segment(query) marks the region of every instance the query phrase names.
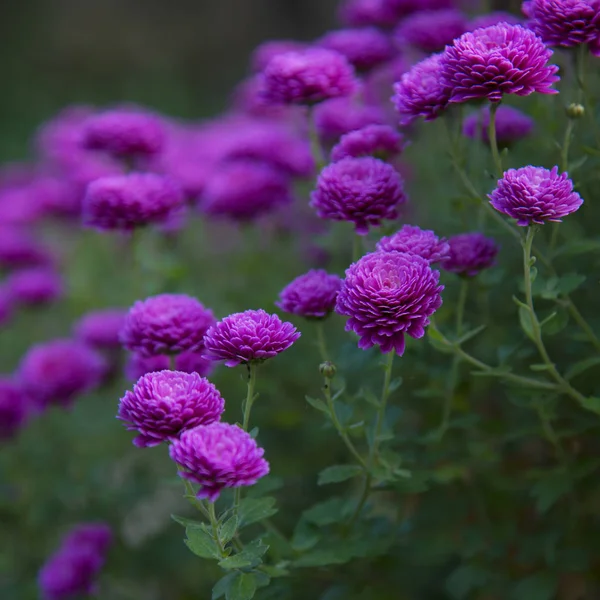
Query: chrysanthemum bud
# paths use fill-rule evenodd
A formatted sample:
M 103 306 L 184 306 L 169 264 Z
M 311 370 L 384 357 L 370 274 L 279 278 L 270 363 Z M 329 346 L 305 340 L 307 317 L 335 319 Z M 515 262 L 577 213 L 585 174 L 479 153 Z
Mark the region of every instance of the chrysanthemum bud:
M 325 361 L 319 365 L 319 370 L 322 375 L 326 378 L 331 379 L 336 375 L 337 369 L 335 365 L 330 361 Z
M 577 119 L 582 118 L 585 114 L 585 109 L 583 105 L 578 103 L 570 103 L 566 108 L 566 113 L 569 119 Z

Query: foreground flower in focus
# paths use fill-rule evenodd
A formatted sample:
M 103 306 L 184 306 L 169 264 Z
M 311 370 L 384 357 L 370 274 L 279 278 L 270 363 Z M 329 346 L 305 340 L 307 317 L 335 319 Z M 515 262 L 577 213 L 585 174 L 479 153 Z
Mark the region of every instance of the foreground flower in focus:
M 85 225 L 102 230 L 122 230 L 129 231 L 137 227 L 162 221 L 174 210 L 180 208 L 185 201 L 181 188 L 173 179 L 150 173 L 130 173 L 132 174 L 103 177 L 92 182 L 88 185 L 83 202 L 83 221 Z
M 442 77 L 442 54 L 435 54 L 418 63 L 402 76 L 400 81 L 394 85 L 394 95 L 392 99 L 401 118 L 400 123 L 407 126 L 419 117 L 423 117 L 426 121 L 435 120 L 447 106 L 451 90 Z
M 12 438 L 21 428 L 26 421 L 29 413 L 29 401 L 26 395 L 19 385 L 12 379 L 5 377 L 0 377 L 0 441 Z
M 106 361 L 90 347 L 78 341 L 66 339 L 58 339 L 33 346 L 22 359 L 18 372 L 19 380 L 25 391 L 37 405 L 43 408 L 50 404 L 56 404 L 64 406 L 70 405 L 78 396 L 87 392 L 99 385 L 107 371 Z
M 133 441 L 139 447 L 148 447 L 157 445 L 164 441 L 176 439 L 182 431 L 201 425 L 207 425 L 220 419 L 224 409 L 224 400 L 214 385 L 197 374 L 165 370 L 147 374 L 139 379 L 132 391 L 128 391 L 120 402 L 118 418 L 124 422 L 130 431 L 139 431 L 139 435 Z
M 207 356 L 215 360 L 224 360 L 227 367 L 234 367 L 241 363 L 257 363 L 273 357 L 290 347 L 301 335 L 291 323 L 281 321 L 277 315 L 272 315 L 261 309 L 247 311 L 230 315 L 226 317 L 211 327 L 206 334 L 205 341 Z
M 281 291 L 279 301 L 275 303 L 280 309 L 288 313 L 310 318 L 324 318 L 334 309 L 336 300 L 342 281 L 337 275 L 329 274 L 321 269 L 311 270 L 307 273 L 296 278 Z
M 122 309 L 105 309 L 87 313 L 78 322 L 75 326 L 75 336 L 83 342 L 93 347 L 101 349 L 115 349 L 121 346 L 119 335 L 124 324 L 127 312 Z
M 497 109 L 495 122 L 497 143 L 500 148 L 508 147 L 513 143 L 531 134 L 534 126 L 534 120 L 530 117 L 517 109 L 507 106 L 500 105 Z M 489 106 L 485 106 L 477 112 L 465 118 L 462 131 L 464 136 L 473 139 L 481 139 L 484 143 L 489 144 L 489 135 L 488 130 L 490 115 Z
M 401 153 L 403 149 L 403 136 L 393 128 L 386 125 L 368 125 L 366 127 L 344 134 L 337 145 L 332 149 L 331 156 L 333 162 L 338 161 L 344 158 L 353 158 L 364 156 L 371 156 L 384 160 L 388 160 L 395 157 Z
M 204 347 L 204 336 L 208 329 L 215 321 L 212 311 L 206 308 L 196 299 L 183 294 L 162 294 L 136 302 L 127 314 L 120 336 L 121 343 L 129 350 L 148 357 L 164 354 L 177 354 L 186 351 L 198 351 Z
M 264 450 L 258 447 L 254 439 L 238 426 L 225 423 L 214 423 L 210 425 L 197 427 L 183 432 L 179 439 L 173 441 L 169 449 L 172 460 L 185 469 L 179 476 L 201 485 L 196 497 L 201 499 L 206 498 L 212 502 L 216 501 L 224 488 L 233 488 L 252 485 L 269 472 L 269 463 L 263 458 Z
M 494 264 L 499 248 L 495 241 L 477 232 L 455 235 L 449 239 L 450 249 L 450 256 L 440 265 L 444 270 L 456 273 L 460 275 L 471 277 L 475 276 L 482 270 L 490 267 Z
M 573 191 L 573 184 L 567 173 L 559 174 L 557 166 L 550 170 L 541 167 L 528 166 L 518 169 L 510 169 L 504 173 L 503 178 L 498 181 L 497 188 L 488 196 L 493 207 L 500 212 L 517 220 L 517 225 L 526 226 L 534 223 L 542 224 L 547 221 L 554 222 L 560 222 L 563 217 L 578 210 L 583 201 L 578 193 Z
M 339 314 L 350 317 L 346 324 L 346 330 L 355 332 L 360 337 L 358 347 L 365 350 L 377 344 L 384 354 L 395 350 L 401 357 L 405 348 L 405 333 L 416 339 L 423 336 L 430 317 L 442 304 L 441 292 L 443 288 L 439 283 L 439 272 L 432 270 L 427 260 L 414 254 L 378 251 L 366 255 L 349 267 L 338 298 L 335 310 Z
M 334 51 L 318 48 L 314 48 L 299 52 L 289 52 L 275 55 L 267 65 L 263 72 L 264 86 L 263 90 L 264 98 L 268 101 L 275 104 L 303 104 L 310 105 L 329 99 L 352 94 L 357 86 L 353 68 L 344 56 Z
M 431 264 L 445 260 L 449 255 L 450 250 L 448 242 L 443 238 L 440 239 L 432 230 L 423 230 L 418 227 L 408 225 L 404 225 L 400 230 L 393 235 L 381 238 L 377 244 L 377 249 L 383 251 L 394 251 L 415 254 L 425 259 Z
M 363 235 L 367 234 L 370 226 L 379 226 L 384 219 L 395 219 L 398 215 L 398 206 L 406 202 L 402 179 L 396 170 L 390 165 L 372 157 L 345 158 L 324 168 L 318 178 L 315 191 L 311 195 L 310 205 L 315 208 L 319 217 L 339 221 L 348 221 L 354 223 L 358 234 Z
M 450 103 L 460 103 L 475 99 L 487 99 L 493 102 L 499 102 L 505 94 L 515 94 L 523 97 L 535 93 L 554 94 L 559 92 L 551 87 L 559 78 L 556 74 L 558 70 L 557 65 L 547 65 L 552 53 L 533 32 L 519 25 L 499 24 L 466 33 L 456 40 L 452 46 L 448 46 L 442 55 L 442 75 L 450 89 Z

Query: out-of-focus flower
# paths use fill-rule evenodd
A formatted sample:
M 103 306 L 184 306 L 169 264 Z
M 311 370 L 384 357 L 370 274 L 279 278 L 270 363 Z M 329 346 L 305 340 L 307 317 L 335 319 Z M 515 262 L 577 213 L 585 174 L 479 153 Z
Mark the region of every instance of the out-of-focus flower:
M 535 223 L 542 224 L 548 221 L 553 222 L 561 222 L 562 218 L 578 210 L 583 201 L 579 194 L 573 190 L 573 183 L 566 173 L 558 173 L 558 166 L 550 170 L 541 167 L 527 166 L 519 169 L 509 169 L 498 182 L 496 189 L 488 196 L 493 207 L 500 212 L 517 220 L 517 224 L 521 226 L 527 226 Z
M 185 373 L 177 371 L 164 370 L 146 374 L 138 380 L 132 391 L 128 391 L 120 401 L 118 418 L 124 422 L 130 431 L 138 431 L 139 435 L 134 440 L 134 444 L 140 447 L 149 447 L 157 445 L 164 441 L 174 440 L 184 431 L 200 425 L 207 425 L 220 419 L 224 409 L 224 400 L 214 385 L 204 378 L 195 373 Z
M 453 40 L 463 34 L 468 28 L 466 17 L 458 10 L 452 8 L 443 10 L 425 10 L 414 13 L 406 17 L 395 30 L 394 35 L 400 45 L 410 45 L 429 53 L 443 50 L 447 44 L 451 44 Z
M 448 242 L 445 238 L 439 238 L 432 230 L 423 230 L 416 226 L 404 225 L 400 230 L 393 235 L 381 238 L 377 244 L 377 249 L 383 251 L 394 251 L 415 254 L 425 259 L 431 264 L 445 260 L 449 255 L 450 250 Z
M 439 272 L 431 269 L 428 260 L 414 254 L 378 251 L 364 256 L 347 269 L 345 279 L 337 299 L 336 312 L 349 317 L 346 326 L 346 331 L 353 331 L 359 335 L 358 347 L 366 350 L 378 344 L 384 354 L 395 350 L 400 357 L 405 351 L 405 334 L 415 338 L 423 337 L 429 318 L 442 304 L 441 292 L 443 288 L 439 283 Z
M 223 489 L 254 485 L 258 480 L 269 473 L 269 463 L 263 458 L 264 450 L 258 447 L 254 439 L 238 426 L 225 423 L 214 423 L 210 425 L 197 427 L 183 432 L 179 439 L 173 441 L 169 449 L 171 459 L 186 470 L 179 472 L 180 476 L 201 486 L 197 494 L 197 498 L 206 498 L 212 502 L 216 501 Z
M 241 363 L 258 363 L 273 357 L 289 348 L 301 335 L 290 322 L 282 322 L 278 316 L 259 309 L 229 315 L 211 327 L 206 334 L 205 341 L 207 356 L 213 360 L 224 361 L 226 366 L 233 367 Z
M 119 348 L 121 345 L 119 338 L 120 332 L 125 322 L 127 311 L 123 309 L 113 308 L 90 312 L 85 315 L 76 323 L 74 333 L 76 338 L 89 345 L 101 349 L 110 349 Z
M 101 522 L 90 522 L 86 523 L 81 523 L 73 527 L 64 538 L 62 542 L 62 548 L 80 549 L 87 548 L 104 555 L 108 550 L 113 540 L 113 536 L 111 528 L 108 524 Z
M 390 165 L 372 157 L 345 158 L 324 168 L 318 178 L 315 191 L 311 195 L 311 206 L 315 208 L 319 217 L 340 221 L 354 222 L 357 234 L 364 235 L 368 232 L 369 226 L 379 226 L 384 219 L 395 219 L 398 215 L 398 206 L 406 202 L 402 180 L 397 171 Z
M 161 294 L 136 302 L 129 311 L 120 333 L 120 339 L 125 348 L 146 357 L 150 357 L 162 354 L 176 354 L 188 351 L 200 351 L 204 346 L 204 336 L 208 329 L 215 321 L 212 311 L 206 308 L 196 299 L 183 294 Z
M 19 227 L 0 227 L 0 267 L 8 269 L 36 266 L 47 266 L 53 263 L 53 257 L 50 249 L 32 237 L 29 232 L 23 228 Z
M 297 52 L 304 51 L 307 47 L 306 43 L 293 40 L 268 40 L 255 48 L 250 58 L 250 63 L 252 71 L 259 73 L 263 71 L 271 60 L 277 55 L 289 52 Z
M 64 288 L 62 278 L 54 270 L 43 267 L 34 267 L 13 272 L 7 279 L 6 285 L 15 303 L 23 305 L 39 305 L 48 303 L 58 300 L 63 294 Z
M 59 339 L 38 344 L 31 347 L 21 361 L 18 371 L 18 379 L 23 388 L 33 401 L 43 408 L 50 404 L 68 406 L 79 396 L 95 388 L 102 380 L 107 371 L 107 364 L 103 358 L 88 346 L 80 342 L 68 339 Z
M 340 7 L 339 16 L 342 22 L 352 26 L 374 25 L 389 27 L 396 25 L 400 19 L 414 12 L 422 10 L 440 10 L 451 6 L 451 0 L 346 0 Z
M 162 221 L 172 211 L 182 206 L 185 201 L 181 188 L 174 179 L 151 173 L 132 173 L 127 175 L 100 178 L 89 184 L 83 202 L 83 221 L 85 225 L 102 230 L 122 230 L 129 231 L 137 227 Z
M 26 421 L 29 413 L 29 399 L 19 384 L 11 378 L 0 376 L 0 441 L 10 439 L 22 428 Z
M 534 120 L 530 117 L 517 109 L 507 106 L 500 105 L 497 109 L 495 122 L 497 143 L 501 147 L 508 147 L 513 143 L 531 134 L 534 126 Z M 484 106 L 483 108 L 465 118 L 462 131 L 464 136 L 473 139 L 481 139 L 484 143 L 489 144 L 489 137 L 488 130 L 490 115 L 489 106 Z
M 327 273 L 324 269 L 311 270 L 296 278 L 279 293 L 279 300 L 275 304 L 285 312 L 309 318 L 324 318 L 334 309 L 337 295 L 341 286 L 341 278 L 336 275 Z
M 478 232 L 460 234 L 449 238 L 450 250 L 450 255 L 447 260 L 443 261 L 441 266 L 444 270 L 456 273 L 460 275 L 471 277 L 475 276 L 482 270 L 493 266 L 499 247 L 493 239 L 489 238 Z
M 494 102 L 500 101 L 506 93 L 526 96 L 535 93 L 553 94 L 558 92 L 551 86 L 560 78 L 556 75 L 558 66 L 547 64 L 553 54 L 533 32 L 519 25 L 499 24 L 465 33 L 442 53 L 442 75 L 450 89 L 450 102 L 458 103 L 476 99 L 487 99 Z
M 418 63 L 402 76 L 399 82 L 394 85 L 394 91 L 393 102 L 401 118 L 400 123 L 407 126 L 419 117 L 423 117 L 427 121 L 436 119 L 447 106 L 450 96 L 451 90 L 442 77 L 442 54 L 434 54 Z
M 338 161 L 344 158 L 355 158 L 363 156 L 371 156 L 384 160 L 389 160 L 399 155 L 402 151 L 404 147 L 404 143 L 403 136 L 393 128 L 387 125 L 369 125 L 364 128 L 347 133 L 343 135 L 337 145 L 332 150 L 331 155 L 332 161 Z
M 353 68 L 344 56 L 337 52 L 320 48 L 313 48 L 298 52 L 289 52 L 275 55 L 269 62 L 263 72 L 264 87 L 263 92 L 266 100 L 275 104 L 300 104 L 311 105 L 325 100 L 342 96 L 349 96 L 355 91 L 357 84 Z

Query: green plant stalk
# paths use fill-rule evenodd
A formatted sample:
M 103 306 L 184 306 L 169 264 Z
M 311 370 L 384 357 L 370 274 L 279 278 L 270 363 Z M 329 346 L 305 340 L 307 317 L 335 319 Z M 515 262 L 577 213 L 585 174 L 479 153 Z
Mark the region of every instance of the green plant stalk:
M 329 359 L 324 330 L 324 319 L 320 318 L 316 323 L 317 341 L 317 347 L 318 347 L 321 359 L 323 362 L 327 362 Z
M 488 134 L 489 141 L 493 159 L 496 175 L 499 180 L 502 176 L 503 172 L 502 162 L 498 147 L 496 129 L 496 116 L 499 105 L 500 107 L 500 102 L 491 102 L 490 105 L 489 115 Z
M 545 438 L 553 447 L 557 461 L 566 472 L 568 468 L 568 463 L 567 456 L 562 446 L 550 419 L 542 402 L 537 402 L 535 406 L 538 417 L 540 421 Z
M 219 537 L 218 532 L 218 520 L 215 513 L 215 509 L 214 502 L 207 501 L 208 507 L 208 511 L 207 509 L 215 543 L 216 543 L 221 557 L 225 557 L 225 552 L 222 544 Z
M 589 50 L 586 44 L 581 44 L 576 51 L 575 57 L 576 77 L 578 86 L 585 110 L 588 116 L 597 147 L 600 148 L 600 134 L 594 113 L 595 104 L 588 91 L 586 79 L 586 74 Z
M 585 405 L 586 398 L 571 386 L 569 382 L 562 377 L 549 356 L 543 341 L 540 324 L 535 311 L 533 300 L 531 274 L 531 268 L 532 246 L 535 233 L 535 228 L 529 225 L 523 244 L 523 255 L 524 283 L 526 298 L 526 303 L 528 310 L 531 323 L 533 341 L 536 346 L 545 366 L 546 365 L 547 371 L 555 381 L 559 389 L 571 397 L 582 405 Z
M 171 354 L 168 355 L 169 365 L 169 370 L 173 370 L 172 371 L 176 370 L 176 359 L 175 355 Z
M 327 165 L 327 159 L 319 138 L 315 118 L 315 112 L 313 107 L 309 107 L 307 110 L 307 116 L 309 136 L 311 153 L 315 162 L 318 173 Z
M 362 254 L 362 240 L 360 236 L 353 231 L 352 254 L 352 261 L 355 262 L 361 258 Z

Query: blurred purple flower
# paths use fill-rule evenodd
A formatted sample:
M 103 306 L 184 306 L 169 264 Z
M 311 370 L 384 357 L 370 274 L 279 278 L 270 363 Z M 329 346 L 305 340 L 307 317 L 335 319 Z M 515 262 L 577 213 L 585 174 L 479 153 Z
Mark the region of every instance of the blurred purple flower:
M 337 296 L 340 289 L 342 280 L 339 276 L 327 273 L 324 269 L 311 270 L 296 278 L 279 293 L 279 300 L 275 304 L 285 312 L 309 318 L 324 318 L 334 309 Z
M 111 545 L 113 540 L 112 530 L 108 524 L 101 522 L 89 522 L 87 523 L 81 523 L 73 527 L 65 537 L 62 542 L 62 548 L 76 549 L 81 550 L 85 548 L 90 549 L 102 555 L 106 553 Z
M 297 52 L 304 51 L 307 47 L 306 43 L 293 40 L 268 40 L 255 48 L 250 57 L 250 63 L 252 71 L 258 73 L 262 72 L 271 60 L 275 56 L 289 52 Z
M 371 156 L 384 160 L 389 160 L 399 155 L 402 151 L 404 147 L 404 143 L 403 136 L 393 128 L 387 125 L 369 125 L 361 129 L 349 132 L 343 135 L 338 143 L 332 150 L 331 155 L 332 161 L 338 161 L 344 158 L 355 158 L 363 156 Z
M 50 557 L 39 572 L 38 581 L 43 600 L 71 600 L 78 597 L 91 595 L 94 591 L 95 580 L 104 562 L 103 558 L 93 551 L 88 549 L 83 551 L 66 549 L 58 552 Z
M 182 433 L 180 438 L 173 441 L 169 449 L 171 459 L 186 470 L 178 474 L 182 477 L 200 485 L 197 497 L 201 499 L 206 498 L 211 502 L 217 501 L 222 489 L 253 485 L 261 478 L 269 473 L 269 463 L 263 458 L 264 450 L 258 447 L 254 439 L 239 427 L 225 423 L 214 423 L 210 425 L 197 427 Z
M 441 266 L 444 270 L 456 273 L 463 276 L 473 277 L 481 271 L 494 265 L 496 256 L 499 250 L 498 246 L 492 238 L 488 238 L 478 232 L 455 235 L 449 239 L 450 249 L 450 255 L 448 259 L 442 262 Z
M 450 250 L 448 242 L 445 238 L 439 238 L 432 230 L 423 230 L 415 226 L 405 225 L 393 235 L 381 238 L 377 244 L 377 250 L 390 252 L 393 251 L 415 254 L 425 259 L 431 264 L 442 261 L 448 258 Z
M 395 38 L 400 45 L 411 45 L 428 53 L 441 51 L 456 38 L 462 35 L 468 28 L 467 20 L 461 11 L 451 8 L 443 10 L 425 10 L 413 13 L 401 21 L 394 33 Z
M 9 439 L 15 436 L 18 431 L 24 426 L 30 411 L 29 399 L 19 384 L 11 378 L 0 376 L 0 441 Z
M 26 305 L 39 305 L 49 303 L 57 300 L 64 294 L 64 286 L 61 276 L 53 270 L 45 267 L 34 267 L 13 272 L 6 280 L 6 285 L 13 299 L 17 304 Z
M 164 355 L 159 355 L 147 357 L 134 353 L 129 356 L 125 368 L 125 374 L 128 379 L 136 381 L 145 374 L 157 371 L 168 370 L 170 366 L 170 361 L 168 356 Z M 214 369 L 214 362 L 207 358 L 204 352 L 187 351 L 177 355 L 175 358 L 175 370 L 187 373 L 196 373 L 203 377 L 208 377 Z
M 54 262 L 51 251 L 46 246 L 36 239 L 25 229 L 21 227 L 9 226 L 0 226 L 0 267 L 8 269 L 36 266 L 48 266 Z
M 90 312 L 84 315 L 76 324 L 74 330 L 75 337 L 85 343 L 93 347 L 100 349 L 109 349 L 120 348 L 121 344 L 119 338 L 119 334 L 125 322 L 127 311 L 123 309 L 115 308 L 109 308 Z
M 501 147 L 508 147 L 513 143 L 531 134 L 534 126 L 534 121 L 532 118 L 515 108 L 501 105 L 497 109 L 495 122 L 497 143 Z M 471 139 L 481 139 L 484 143 L 489 144 L 489 138 L 488 131 L 490 111 L 489 113 L 489 106 L 485 106 L 464 119 L 462 131 L 463 135 Z

